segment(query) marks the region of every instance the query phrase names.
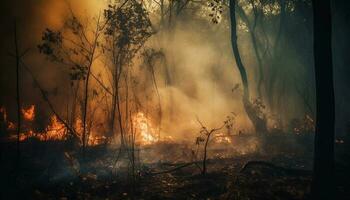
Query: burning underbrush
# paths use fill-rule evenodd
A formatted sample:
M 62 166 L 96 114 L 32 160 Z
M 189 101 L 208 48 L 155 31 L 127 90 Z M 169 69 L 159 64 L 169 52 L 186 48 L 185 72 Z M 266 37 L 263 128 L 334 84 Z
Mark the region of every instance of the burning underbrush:
M 199 136 L 191 141 L 182 141 L 160 132 L 162 131 L 154 125 L 152 120 L 144 112 L 136 112 L 131 118 L 132 128 L 132 132 L 135 138 L 130 142 L 134 142 L 134 146 L 127 141 L 126 147 L 126 151 L 135 151 L 135 154 L 141 163 L 172 162 L 175 163 L 199 161 L 206 155 L 206 159 L 219 158 L 228 158 L 239 155 L 252 154 L 263 151 L 262 145 L 266 143 L 265 139 L 257 136 L 246 134 L 242 134 L 241 130 L 233 128 L 234 117 L 228 117 L 221 128 L 216 130 L 208 137 L 208 133 L 205 132 L 206 127 L 203 126 Z M 37 140 L 41 142 L 66 142 L 71 138 L 72 134 L 67 127 L 67 122 L 62 121 L 55 115 L 51 116 L 47 124 L 43 130 L 36 130 L 35 125 L 37 116 L 35 104 L 21 109 L 22 118 L 23 122 L 20 130 L 19 141 L 24 142 L 28 140 Z M 117 148 L 121 144 L 107 141 L 109 139 L 101 132 L 87 127 L 88 132 L 87 136 L 87 145 L 90 147 L 107 145 L 112 148 Z M 17 128 L 17 124 L 8 119 L 6 108 L 2 107 L 0 113 L 5 123 L 9 141 L 16 141 L 18 136 L 16 134 Z M 77 118 L 73 124 L 72 127 L 75 132 L 80 144 L 82 144 L 82 136 L 83 124 L 81 119 Z M 291 139 L 284 139 L 288 137 L 283 136 L 283 140 L 293 143 L 297 143 L 295 137 Z M 277 152 L 283 147 L 279 147 L 271 152 Z M 293 148 L 295 149 L 300 148 L 300 146 Z M 298 136 L 301 134 L 296 134 L 294 136 Z
M 19 141 L 21 142 L 25 141 L 29 139 L 36 139 L 40 141 L 66 141 L 72 134 L 67 126 L 68 122 L 64 122 L 55 115 L 51 116 L 48 123 L 45 128 L 41 131 L 39 130 L 35 130 L 36 106 L 32 105 L 21 109 L 21 116 L 23 123 L 20 128 Z M 156 135 L 156 131 L 153 127 L 151 121 L 146 117 L 144 113 L 138 112 L 133 116 L 132 121 L 133 126 L 136 133 L 137 137 L 135 141 L 137 145 L 143 145 L 147 146 L 161 141 L 173 141 L 172 137 L 165 137 L 161 139 Z M 0 110 L 2 117 L 6 127 L 6 130 L 9 136 L 8 139 L 13 140 L 17 140 L 16 130 L 18 129 L 18 125 L 8 119 L 6 108 L 2 107 Z M 94 146 L 103 144 L 107 143 L 107 137 L 98 132 L 94 130 L 89 130 L 87 142 L 88 146 Z M 82 140 L 83 123 L 81 119 L 77 118 L 73 124 L 72 128 L 80 140 L 80 144 Z M 88 126 L 87 129 L 91 129 Z
M 94 130 L 89 130 L 88 141 L 85 155 L 77 148 L 67 148 L 66 144 L 70 139 L 70 134 L 65 124 L 55 115 L 51 116 L 43 131 L 38 131 L 34 126 L 37 118 L 36 105 L 20 109 L 23 121 L 20 135 L 21 165 L 25 166 L 17 179 L 21 182 L 19 190 L 36 199 L 48 199 L 59 196 L 68 199 L 94 199 L 98 198 L 109 199 L 126 199 L 144 197 L 151 199 L 181 198 L 190 195 L 195 199 L 201 199 L 205 197 L 220 197 L 237 193 L 235 188 L 231 188 L 230 183 L 236 180 L 237 175 L 242 182 L 237 186 L 244 187 L 255 180 L 245 179 L 245 173 L 253 173 L 249 171 L 240 174 L 240 169 L 252 160 L 261 159 L 286 166 L 297 167 L 302 170 L 310 167 L 310 154 L 304 155 L 305 151 L 297 155 L 290 153 L 301 146 L 291 146 L 296 137 L 300 138 L 301 134 L 293 134 L 291 138 L 286 135 L 266 138 L 255 135 L 244 134 L 237 129 L 233 129 L 233 118 L 228 118 L 221 127 L 211 129 L 203 125 L 192 135 L 198 134 L 193 140 L 183 141 L 167 136 L 158 129 L 151 117 L 142 112 L 137 112 L 131 116 L 132 132 L 135 137 L 133 141 L 129 138 L 124 147 L 118 143 L 106 143 L 107 138 Z M 17 124 L 9 120 L 4 107 L 0 111 L 10 138 L 3 148 L 7 153 L 3 159 L 7 161 L 2 167 L 6 171 L 10 171 L 14 164 L 9 162 L 16 154 L 15 148 Z M 79 118 L 72 126 L 77 133 L 81 142 L 82 122 Z M 301 182 L 307 186 L 309 177 L 294 177 L 290 178 L 297 183 Z M 291 151 L 287 153 L 280 147 L 273 149 L 278 143 Z M 273 184 L 281 183 L 282 177 L 275 178 Z M 253 171 L 266 170 L 265 166 L 258 168 L 254 167 Z M 280 191 L 285 190 L 290 185 L 284 184 Z M 296 196 L 292 192 L 287 193 Z M 306 191 L 297 188 L 302 192 Z M 281 144 L 282 139 L 285 143 Z

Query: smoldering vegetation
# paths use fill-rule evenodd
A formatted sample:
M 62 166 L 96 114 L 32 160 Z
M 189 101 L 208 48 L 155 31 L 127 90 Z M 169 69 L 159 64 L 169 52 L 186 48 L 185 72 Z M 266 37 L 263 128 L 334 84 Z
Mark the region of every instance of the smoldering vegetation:
M 242 82 L 242 77 L 233 55 L 229 5 L 228 1 L 155 0 L 137 1 L 133 0 L 119 1 L 78 0 L 66 1 L 51 0 L 47 1 L 18 1 L 19 7 L 12 3 L 5 3 L 2 20 L 7 28 L 1 32 L 3 38 L 1 52 L 1 89 L 6 95 L 0 96 L 0 118 L 2 137 L 1 160 L 5 161 L 1 171 L 9 184 L 5 188 L 4 197 L 43 199 L 205 199 L 309 199 L 315 124 L 315 91 L 312 42 L 312 10 L 311 1 L 297 0 L 249 1 L 239 0 L 236 6 L 238 49 L 247 74 L 247 89 Z M 348 165 L 344 160 L 347 144 L 346 126 L 349 109 L 346 104 L 338 104 L 342 113 L 337 121 L 336 147 L 341 170 Z M 344 74 L 343 56 L 335 57 L 336 75 Z M 339 78 L 340 91 L 344 91 L 346 78 Z M 341 41 L 335 39 L 335 49 L 342 52 Z M 337 94 L 337 101 L 345 102 L 348 97 Z M 15 61 L 19 63 L 19 79 L 16 79 Z M 6 20 L 3 16 L 13 16 L 15 21 Z M 339 188 L 343 188 L 344 180 L 340 178 Z M 336 26 L 343 28 L 344 24 L 339 22 Z M 17 100 L 16 88 L 21 96 Z M 21 124 L 16 119 L 19 112 Z M 248 90 L 249 98 L 244 99 Z M 336 32 L 337 38 L 342 33 Z

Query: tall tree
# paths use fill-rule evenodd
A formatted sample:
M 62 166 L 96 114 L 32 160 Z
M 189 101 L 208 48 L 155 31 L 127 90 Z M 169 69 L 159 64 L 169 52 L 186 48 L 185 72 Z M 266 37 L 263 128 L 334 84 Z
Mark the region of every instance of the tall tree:
M 267 132 L 267 128 L 265 115 L 262 114 L 264 113 L 259 112 L 260 110 L 250 102 L 250 97 L 248 81 L 247 74 L 246 70 L 241 59 L 240 53 L 238 48 L 237 39 L 237 25 L 235 13 L 236 1 L 234 0 L 230 0 L 229 11 L 230 9 L 231 29 L 231 43 L 233 52 L 238 70 L 239 70 L 242 81 L 243 87 L 243 104 L 246 112 L 255 129 L 256 132 L 260 134 L 265 133 Z
M 116 4 L 110 4 L 107 9 L 104 10 L 104 16 L 107 23 L 106 24 L 105 37 L 106 43 L 103 47 L 103 51 L 107 57 L 111 62 L 112 81 L 114 85 L 112 85 L 113 90 L 111 111 L 110 118 L 110 130 L 112 136 L 115 128 L 114 124 L 115 122 L 115 117 L 117 117 L 120 134 L 120 140 L 122 148 L 124 148 L 125 142 L 125 135 L 128 130 L 127 125 L 129 121 L 128 92 L 129 90 L 127 80 L 130 74 L 130 65 L 135 56 L 145 43 L 150 36 L 154 33 L 151 22 L 149 18 L 147 10 L 145 10 L 142 4 L 136 1 L 129 1 L 120 5 Z M 122 107 L 123 101 L 125 106 L 125 111 Z M 122 85 L 123 81 L 124 77 L 124 85 Z
M 335 114 L 333 79 L 332 56 L 332 47 L 331 38 L 332 34 L 331 11 L 331 5 L 330 0 L 313 0 L 314 30 L 314 52 L 316 91 L 316 128 L 315 141 L 314 164 L 312 191 L 313 198 L 318 200 L 327 199 L 334 199 L 334 136 Z
M 16 68 L 16 93 L 17 111 L 17 162 L 19 162 L 20 158 L 20 141 L 21 123 L 21 112 L 20 93 L 20 84 L 19 80 L 20 76 L 20 58 L 18 46 L 17 31 L 17 25 L 15 20 L 14 27 L 14 36 L 15 50 Z
M 102 29 L 100 26 L 100 17 L 99 15 L 96 25 L 96 29 L 94 33 L 94 37 L 90 47 L 89 50 L 88 58 L 88 62 L 86 70 L 86 76 L 84 92 L 84 100 L 83 119 L 83 131 L 82 135 L 83 147 L 83 154 L 85 157 L 85 151 L 86 143 L 88 138 L 86 138 L 87 133 L 86 130 L 87 122 L 86 124 L 87 119 L 89 91 L 89 82 L 91 74 L 91 70 L 93 63 L 95 59 L 96 50 L 98 46 L 98 40 Z

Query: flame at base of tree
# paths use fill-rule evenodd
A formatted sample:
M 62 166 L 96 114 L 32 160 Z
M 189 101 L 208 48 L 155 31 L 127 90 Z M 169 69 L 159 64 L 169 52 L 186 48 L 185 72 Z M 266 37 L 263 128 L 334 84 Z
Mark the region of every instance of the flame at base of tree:
M 139 112 L 133 116 L 133 126 L 135 127 L 136 135 L 136 143 L 143 145 L 147 145 L 155 143 L 159 141 L 159 138 L 156 137 L 154 128 L 153 128 L 151 123 L 149 119 L 146 117 L 144 113 L 140 112 Z

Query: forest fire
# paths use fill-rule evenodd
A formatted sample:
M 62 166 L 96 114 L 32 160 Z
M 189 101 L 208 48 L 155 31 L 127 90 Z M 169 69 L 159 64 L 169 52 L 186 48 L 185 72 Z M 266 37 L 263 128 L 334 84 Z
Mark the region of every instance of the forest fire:
M 19 0 L 14 2 L 3 0 L 0 58 L 1 65 L 0 86 L 2 93 L 0 97 L 0 199 L 200 199 L 252 199 L 257 200 L 350 199 L 350 120 L 349 69 L 350 60 L 346 56 L 350 49 L 349 41 L 350 27 L 348 13 L 350 6 L 346 7 L 344 1 L 316 0 L 73 0 L 58 1 Z
M 134 116 L 133 120 L 134 126 L 136 130 L 137 142 L 141 144 L 142 145 L 147 145 L 152 144 L 158 141 L 160 139 L 156 137 L 154 133 L 154 130 L 150 121 L 145 115 L 144 113 L 140 112 L 139 112 Z
M 68 135 L 68 131 L 66 125 L 59 120 L 55 114 L 50 117 L 49 123 L 43 131 L 34 131 L 32 126 L 36 116 L 35 109 L 35 105 L 32 105 L 28 108 L 22 108 L 21 111 L 24 122 L 26 123 L 31 122 L 24 128 L 28 130 L 21 130 L 19 137 L 19 141 L 23 142 L 29 139 L 34 138 L 40 141 L 65 141 Z M 11 134 L 9 139 L 16 140 L 17 136 L 13 133 L 17 128 L 17 124 L 8 120 L 6 109 L 7 108 L 1 107 L 0 110 L 2 117 L 6 123 L 6 128 Z M 104 142 L 106 138 L 105 136 L 97 136 L 93 134 L 89 134 L 89 136 L 87 140 L 87 144 L 93 146 L 98 145 Z M 78 135 L 81 141 L 82 135 L 81 137 L 82 127 L 82 120 L 77 119 L 74 125 L 74 129 Z
M 30 130 L 21 133 L 20 136 L 20 141 L 24 141 L 30 138 L 35 138 L 41 141 L 58 140 L 65 140 L 66 135 L 67 131 L 65 127 L 62 123 L 58 121 L 57 117 L 54 115 L 50 117 L 50 122 L 45 129 L 44 132 L 34 132 L 30 127 Z M 24 118 L 26 119 L 31 122 L 31 118 Z M 13 138 L 17 136 L 12 136 Z M 35 115 L 34 112 L 33 115 Z
M 42 135 L 44 135 L 43 141 L 44 140 L 63 140 L 66 136 L 67 131 L 65 125 L 58 121 L 57 116 L 53 115 L 50 120 L 50 124 L 47 127 L 45 132 L 47 133 Z
M 32 127 L 27 127 L 28 130 L 21 132 L 19 138 L 21 142 L 31 138 L 35 138 L 41 141 L 63 141 L 67 139 L 68 133 L 67 126 L 58 119 L 56 115 L 51 115 L 49 123 L 46 127 L 42 132 L 37 132 L 32 129 Z M 160 140 L 156 137 L 154 128 L 152 126 L 151 122 L 143 112 L 139 112 L 133 116 L 133 123 L 136 133 L 136 142 L 141 145 L 150 145 Z M 35 111 L 35 105 L 32 105 L 28 108 L 22 108 L 21 110 L 22 116 L 25 122 L 30 122 L 32 123 L 35 119 L 36 114 Z M 94 132 L 93 132 L 88 135 L 87 144 L 93 146 L 101 144 L 105 142 L 106 138 L 105 136 L 101 136 Z M 3 106 L 0 110 L 7 124 L 7 130 L 12 132 L 17 129 L 17 125 L 12 122 L 7 120 L 7 115 L 6 110 Z M 76 119 L 73 127 L 76 133 L 81 140 L 82 136 L 83 126 L 82 119 Z M 14 135 L 11 135 L 10 138 L 14 139 L 18 136 Z
M 23 113 L 23 118 L 27 121 L 33 121 L 35 117 L 35 105 L 31 105 L 30 107 L 26 109 L 24 108 L 21 109 L 22 115 Z
M 215 134 L 214 138 L 214 142 L 216 143 L 231 144 L 232 142 L 231 136 L 230 138 L 227 134 L 223 133 L 218 133 L 216 134 Z

